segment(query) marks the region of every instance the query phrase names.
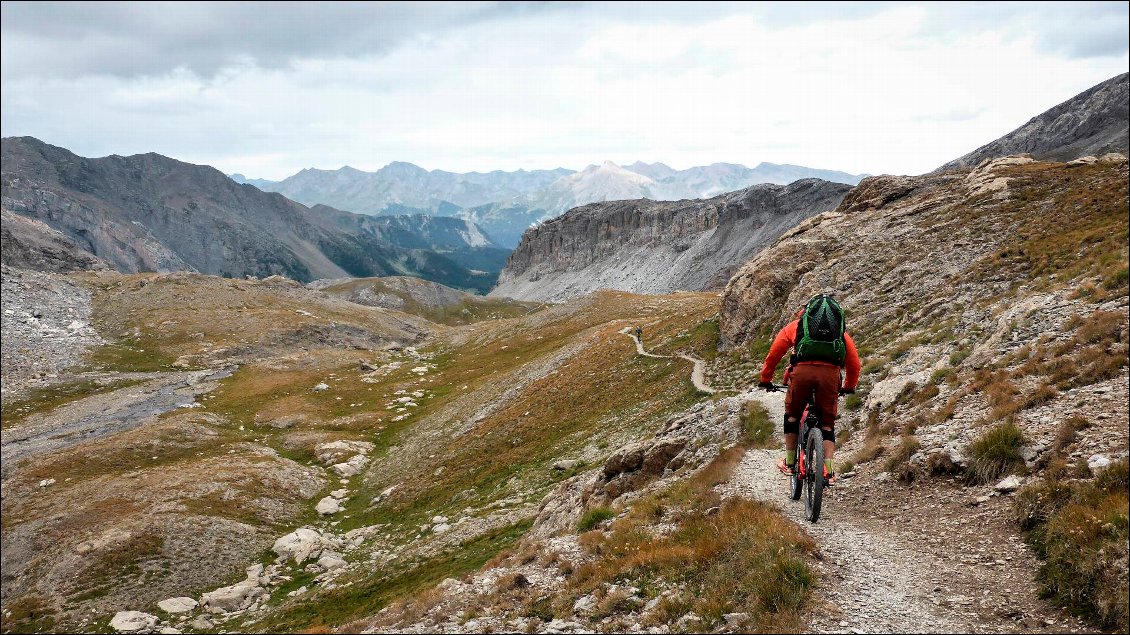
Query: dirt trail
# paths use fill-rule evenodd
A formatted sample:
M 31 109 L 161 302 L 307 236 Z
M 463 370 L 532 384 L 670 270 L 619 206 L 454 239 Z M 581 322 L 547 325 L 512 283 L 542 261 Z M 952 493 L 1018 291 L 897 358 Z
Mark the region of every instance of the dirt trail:
M 804 502 L 788 500 L 786 479 L 775 467 L 780 450 L 749 450 L 729 482 L 719 487 L 723 496 L 752 498 L 777 505 L 790 518 L 802 526 L 817 541 L 822 558 L 816 567 L 819 578 L 810 628 L 813 632 L 885 632 L 908 633 L 962 632 L 1087 632 L 1091 630 L 1038 600 L 1034 579 L 1036 561 L 1002 523 L 977 519 L 960 490 L 927 495 L 925 487 L 905 496 L 881 491 L 871 478 L 842 479 L 835 488 L 826 489 L 823 512 L 817 525 L 804 520 Z M 759 401 L 768 409 L 771 422 L 783 417 L 783 394 L 757 391 L 741 395 L 742 399 Z M 989 510 L 995 517 L 1007 514 L 1007 500 L 999 499 L 1000 511 Z
M 691 377 L 692 382 L 696 389 L 704 393 L 714 394 L 716 391 L 705 382 L 705 361 L 685 354 L 680 354 L 676 356 L 691 362 L 693 366 Z M 629 326 L 619 332 L 629 336 L 635 344 L 638 355 L 654 358 L 671 358 L 674 356 L 666 355 L 659 355 L 650 353 L 645 350 L 639 338 L 632 332 Z

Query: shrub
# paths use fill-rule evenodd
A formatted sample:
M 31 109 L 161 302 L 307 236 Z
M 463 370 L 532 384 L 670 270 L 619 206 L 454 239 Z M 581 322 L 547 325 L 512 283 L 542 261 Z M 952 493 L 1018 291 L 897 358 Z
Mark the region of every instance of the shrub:
M 931 375 L 930 379 L 930 383 L 936 385 L 940 384 L 950 377 L 954 375 L 953 369 L 948 367 L 935 370 Z
M 1019 449 L 1026 443 L 1023 434 L 1016 424 L 1010 421 L 990 428 L 969 446 L 967 454 L 970 458 L 970 464 L 966 473 L 969 481 L 975 484 L 987 483 L 1008 474 L 1018 471 L 1024 467 L 1024 461 Z
M 743 443 L 748 446 L 758 448 L 765 448 L 771 445 L 773 426 L 769 419 L 769 413 L 761 403 L 756 401 L 745 401 L 742 406 L 740 416 L 743 426 Z
M 844 403 L 845 410 L 853 411 L 859 410 L 863 405 L 863 397 L 856 393 L 855 393 L 846 396 Z
M 916 475 L 916 470 L 909 462 L 910 457 L 920 448 L 920 444 L 916 437 L 911 436 L 903 438 L 901 442 L 894 452 L 887 460 L 884 466 L 885 470 L 892 473 L 900 482 L 908 483 L 913 481 Z
M 953 462 L 948 453 L 944 452 L 936 452 L 929 455 L 925 463 L 925 471 L 928 475 L 932 476 L 955 475 L 960 474 L 963 470 L 961 466 Z
M 1038 576 L 1044 594 L 1071 611 L 1090 620 L 1102 628 L 1125 632 L 1130 628 L 1130 610 L 1128 606 L 1128 573 L 1126 565 L 1130 501 L 1127 490 L 1130 479 L 1127 460 L 1123 459 L 1100 472 L 1093 481 L 1064 482 L 1051 479 L 1022 489 L 1015 501 L 1017 519 L 1028 542 L 1043 561 Z
M 594 529 L 601 523 L 615 517 L 613 510 L 607 507 L 596 507 L 585 512 L 578 523 L 577 529 L 578 533 L 582 533 L 590 531 Z

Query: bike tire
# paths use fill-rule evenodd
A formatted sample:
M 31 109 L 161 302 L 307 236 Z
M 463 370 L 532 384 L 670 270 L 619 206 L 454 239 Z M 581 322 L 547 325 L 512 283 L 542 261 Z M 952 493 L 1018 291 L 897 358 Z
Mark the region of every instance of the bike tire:
M 798 444 L 797 453 L 797 461 L 795 473 L 790 476 L 790 484 L 791 488 L 790 495 L 791 500 L 795 501 L 800 499 L 803 491 L 803 481 L 802 470 L 803 460 L 800 455 L 802 455 L 800 444 Z
M 806 519 L 813 523 L 818 521 L 821 509 L 824 484 L 823 470 L 824 466 L 824 451 L 822 435 L 811 433 L 807 436 L 805 449 L 808 459 L 806 463 L 808 467 L 805 482 L 805 495 Z

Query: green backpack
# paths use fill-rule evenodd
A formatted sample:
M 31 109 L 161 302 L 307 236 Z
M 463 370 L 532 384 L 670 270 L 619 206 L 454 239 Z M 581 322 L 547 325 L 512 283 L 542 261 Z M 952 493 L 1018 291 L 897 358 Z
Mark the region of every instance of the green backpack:
M 830 296 L 822 294 L 812 297 L 798 321 L 795 349 L 794 362 L 809 361 L 821 361 L 843 366 L 846 355 L 846 347 L 844 337 L 846 327 L 843 310 L 836 300 Z

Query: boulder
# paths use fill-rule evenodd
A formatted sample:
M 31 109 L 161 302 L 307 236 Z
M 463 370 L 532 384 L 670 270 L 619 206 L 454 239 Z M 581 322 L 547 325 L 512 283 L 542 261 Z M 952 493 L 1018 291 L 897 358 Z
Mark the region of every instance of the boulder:
M 362 454 L 358 454 L 345 462 L 332 465 L 330 469 L 343 478 L 349 478 L 361 472 L 367 465 L 369 461 L 368 457 Z
M 657 442 L 646 450 L 642 463 L 641 470 L 647 474 L 656 475 L 662 474 L 668 463 L 684 449 L 687 443 L 686 438 L 678 438 L 662 440 Z
M 593 613 L 596 607 L 597 603 L 596 599 L 591 595 L 585 595 L 576 600 L 573 606 L 573 612 L 580 614 L 589 614 Z
M 316 506 L 316 511 L 321 515 L 331 515 L 342 511 L 339 500 L 331 496 L 326 496 L 319 501 Z
M 1099 470 L 1108 466 L 1112 463 L 1111 459 L 1105 455 L 1101 454 L 1094 454 L 1088 458 L 1087 463 L 1088 467 L 1093 471 Z
M 197 607 L 197 601 L 189 597 L 177 597 L 164 600 L 158 603 L 159 608 L 168 613 L 173 614 L 186 613 Z
M 611 478 L 622 473 L 636 470 L 643 464 L 645 453 L 649 447 L 645 444 L 636 444 L 619 450 L 611 455 L 606 462 L 603 470 L 606 478 Z
M 997 483 L 994 487 L 996 491 L 1004 493 L 1012 492 L 1020 488 L 1022 483 L 1020 478 L 1015 475 L 1011 475 Z
M 279 556 L 285 559 L 293 559 L 298 565 L 321 552 L 323 545 L 322 536 L 314 529 L 303 527 L 277 539 L 273 546 L 273 551 Z
M 317 564 L 325 571 L 333 571 L 345 567 L 347 564 L 343 558 L 336 554 L 325 554 L 318 560 Z
M 323 382 L 324 383 L 319 383 L 312 388 L 316 392 L 323 392 L 329 390 L 329 385 Z
M 580 464 L 580 461 L 574 460 L 560 460 L 553 464 L 553 469 L 561 471 L 565 471 L 570 470 L 576 467 Z
M 213 613 L 226 613 L 249 607 L 255 598 L 265 595 L 265 590 L 258 585 L 257 581 L 247 580 L 227 587 L 223 587 L 204 594 L 201 599 L 201 606 Z
M 119 632 L 126 633 L 137 633 L 150 632 L 155 629 L 159 619 L 153 615 L 137 611 L 118 611 L 110 621 L 110 627 Z
M 338 440 L 317 445 L 315 449 L 315 455 L 323 464 L 328 465 L 341 462 L 347 458 L 357 454 L 366 454 L 372 450 L 374 446 L 371 442 L 348 440 Z

